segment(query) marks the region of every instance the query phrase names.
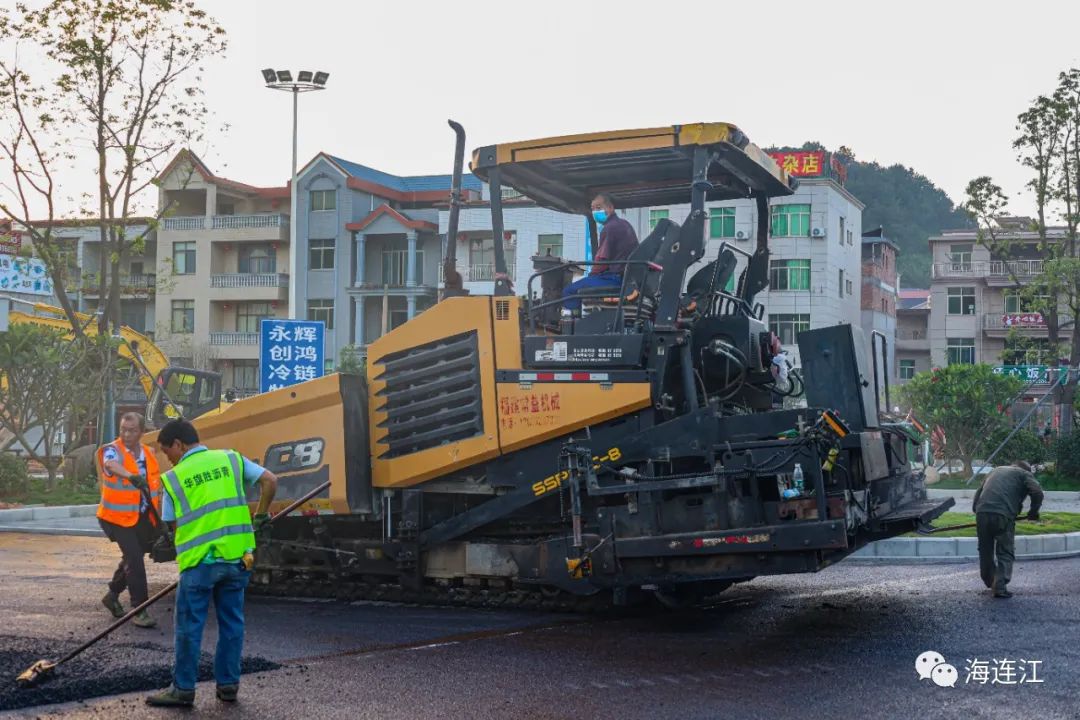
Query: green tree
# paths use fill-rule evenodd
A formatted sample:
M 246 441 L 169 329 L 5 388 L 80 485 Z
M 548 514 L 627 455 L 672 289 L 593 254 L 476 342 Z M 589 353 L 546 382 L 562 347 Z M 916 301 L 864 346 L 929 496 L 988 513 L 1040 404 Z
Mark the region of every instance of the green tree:
M 912 408 L 916 416 L 929 427 L 941 427 L 946 437 L 945 459 L 962 461 L 965 473 L 971 475 L 973 461 L 979 453 L 992 453 L 993 447 L 986 447 L 986 438 L 999 428 L 1008 425 L 1009 420 L 1004 410 L 1023 386 L 1023 382 L 1014 377 L 995 374 L 989 364 L 958 364 L 918 374 L 901 389 L 902 397 Z
M 53 329 L 29 324 L 15 324 L 0 335 L 0 427 L 25 449 L 31 458 L 41 463 L 49 473 L 50 485 L 54 485 L 65 451 L 77 438 L 77 432 L 64 432 L 82 427 L 101 412 L 103 399 L 100 391 L 112 373 L 120 370 L 112 341 L 107 335 L 72 337 Z
M 366 373 L 366 358 L 361 358 L 358 347 L 350 345 L 342 348 L 339 355 L 338 372 L 344 374 L 350 374 L 364 376 Z
M 224 30 L 192 0 L 49 0 L 32 9 L 22 2 L 0 12 L 0 149 L 10 176 L 0 178 L 0 217 L 6 216 L 25 229 L 48 268 L 60 301 L 76 334 L 81 332 L 65 292 L 66 247 L 53 228 L 62 214 L 76 213 L 99 227 L 101 249 L 97 277 L 102 309 L 100 329 L 120 326 L 121 260 L 127 254 L 142 254 L 145 240 L 167 208 L 162 208 L 141 234 L 129 231 L 142 203 L 156 203 L 153 184 L 165 161 L 180 149 L 200 142 L 208 114 L 203 98 L 202 77 L 205 62 L 225 49 Z M 67 167 L 67 177 L 79 177 L 92 168 L 97 188 L 75 200 L 78 189 L 62 185 L 58 178 Z M 68 201 L 79 205 L 64 212 L 60 206 Z
M 1008 262 L 1004 265 L 1017 293 L 1031 310 L 1042 314 L 1048 330 L 1048 364 L 1056 368 L 1065 354 L 1074 368 L 1080 360 L 1080 333 L 1075 331 L 1075 319 L 1080 316 L 1080 68 L 1059 73 L 1057 89 L 1049 96 L 1041 95 L 1017 119 L 1017 138 L 1012 142 L 1021 164 L 1033 173 L 1027 184 L 1034 194 L 1036 217 L 1031 228 L 1024 228 L 1037 234 L 1037 248 L 1043 260 L 1042 273 L 1022 281 Z M 978 226 L 978 242 L 989 250 L 995 260 L 1008 260 L 1015 257 L 1022 242 L 1014 230 L 1001 228 L 1000 221 L 1008 199 L 990 177 L 974 178 L 968 185 L 964 207 Z M 1069 434 L 1072 430 L 1076 383 L 1071 380 L 1055 388 L 1055 413 L 1059 419 L 1060 433 Z M 1049 218 L 1055 215 L 1064 221 L 1064 233 L 1048 234 Z M 1071 341 L 1066 352 L 1061 331 L 1071 329 Z

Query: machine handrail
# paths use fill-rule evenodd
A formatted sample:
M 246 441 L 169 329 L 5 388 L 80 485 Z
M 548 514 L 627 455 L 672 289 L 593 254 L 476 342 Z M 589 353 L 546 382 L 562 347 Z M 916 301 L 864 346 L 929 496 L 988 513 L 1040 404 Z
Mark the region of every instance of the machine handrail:
M 628 266 L 645 266 L 647 271 L 656 272 L 662 272 L 663 267 L 651 260 L 622 261 L 610 260 L 586 260 L 582 261 L 565 261 L 557 265 L 533 273 L 528 280 L 526 290 L 526 310 L 529 320 L 530 331 L 536 331 L 535 311 L 563 303 L 563 297 L 536 304 L 533 301 L 533 283 L 534 279 L 549 273 L 577 266 L 598 264 Z M 625 301 L 625 292 L 626 274 L 622 273 L 622 281 L 619 288 L 618 321 L 617 325 L 621 325 L 622 319 L 622 312 Z M 611 291 L 590 293 L 579 293 L 575 296 L 580 299 L 611 297 Z M 639 311 L 644 297 L 644 293 L 639 293 L 638 304 Z

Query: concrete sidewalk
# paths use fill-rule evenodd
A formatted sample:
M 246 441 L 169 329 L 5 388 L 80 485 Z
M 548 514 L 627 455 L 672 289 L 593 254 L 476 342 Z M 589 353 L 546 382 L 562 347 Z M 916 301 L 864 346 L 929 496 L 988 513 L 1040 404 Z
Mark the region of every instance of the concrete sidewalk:
M 1067 512 L 1080 513 L 1080 491 L 1044 491 L 1044 500 L 1041 511 L 1046 512 Z M 969 489 L 938 489 L 931 485 L 927 489 L 927 494 L 930 499 L 943 499 L 949 497 L 955 498 L 956 504 L 951 510 L 955 512 L 971 512 L 971 504 L 977 488 L 973 487 Z
M 47 507 L 34 507 L 0 510 L 0 532 L 15 532 L 62 535 L 104 536 L 96 518 L 97 504 Z

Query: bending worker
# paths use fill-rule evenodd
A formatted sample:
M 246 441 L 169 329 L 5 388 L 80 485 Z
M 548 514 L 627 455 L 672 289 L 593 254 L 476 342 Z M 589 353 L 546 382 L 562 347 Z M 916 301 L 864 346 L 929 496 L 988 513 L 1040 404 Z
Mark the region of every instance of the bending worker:
M 201 444 L 195 427 L 186 420 L 172 420 L 160 430 L 157 443 L 174 467 L 162 476 L 165 493 L 161 518 L 175 525 L 175 541 L 180 578 L 175 607 L 175 659 L 173 684 L 166 690 L 145 700 L 151 706 L 193 706 L 202 635 L 212 596 L 215 605 L 218 637 L 214 666 L 217 699 L 232 703 L 237 697 L 244 630 L 244 592 L 250 578 L 251 559 L 255 548 L 255 531 L 269 519 L 268 510 L 277 490 L 277 476 L 233 450 L 211 450 Z M 248 489 L 257 483 L 260 487 L 259 502 L 253 522 L 247 503 Z
M 994 598 L 1010 598 L 1013 594 L 1006 588 L 1011 579 L 1015 551 L 1015 522 L 1020 512 L 1025 497 L 1030 496 L 1031 500 L 1027 520 L 1038 520 L 1040 507 L 1044 497 L 1043 490 L 1026 462 L 1019 461 L 1010 466 L 997 467 L 987 475 L 974 496 L 973 509 L 976 514 L 977 534 L 981 577 L 987 588 L 992 588 Z
M 120 546 L 122 558 L 101 602 L 117 619 L 126 613 L 118 597 L 126 588 L 133 607 L 147 601 L 148 593 L 144 556 L 150 550 L 158 531 L 157 522 L 151 515 L 144 489 L 159 512 L 162 504 L 158 462 L 151 448 L 139 442 L 146 427 L 142 416 L 137 413 L 126 413 L 120 418 L 119 438 L 98 450 L 96 463 L 102 495 L 96 515 L 105 535 Z M 131 622 L 138 627 L 149 628 L 156 626 L 156 622 L 144 609 L 133 617 Z
M 567 286 L 563 294 L 563 304 L 564 314 L 580 313 L 582 305 L 581 300 L 575 296 L 582 291 L 598 290 L 602 288 L 614 288 L 616 292 L 621 288 L 625 265 L 609 265 L 603 261 L 626 261 L 639 243 L 632 226 L 628 221 L 616 215 L 613 198 L 608 193 L 600 193 L 593 200 L 591 205 L 593 217 L 600 231 L 597 253 L 589 274 Z

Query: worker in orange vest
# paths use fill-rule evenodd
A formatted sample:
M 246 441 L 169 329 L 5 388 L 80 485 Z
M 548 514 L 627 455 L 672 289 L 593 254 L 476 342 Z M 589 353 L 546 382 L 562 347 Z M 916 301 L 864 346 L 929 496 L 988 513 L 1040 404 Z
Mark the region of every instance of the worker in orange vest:
M 116 618 L 123 617 L 125 611 L 117 596 L 127 588 L 133 608 L 147 600 L 148 592 L 144 556 L 150 550 L 157 535 L 162 493 L 158 462 L 152 448 L 139 442 L 146 428 L 143 416 L 137 413 L 126 413 L 121 418 L 118 439 L 100 448 L 97 454 L 97 465 L 101 489 L 101 499 L 97 514 L 102 529 L 108 538 L 120 546 L 122 559 L 101 602 Z M 156 622 L 144 609 L 131 620 L 138 627 L 150 628 L 156 626 Z M 156 513 L 151 513 L 147 495 L 153 504 Z

